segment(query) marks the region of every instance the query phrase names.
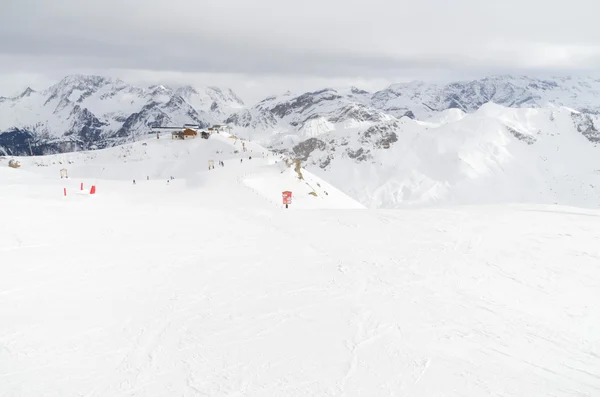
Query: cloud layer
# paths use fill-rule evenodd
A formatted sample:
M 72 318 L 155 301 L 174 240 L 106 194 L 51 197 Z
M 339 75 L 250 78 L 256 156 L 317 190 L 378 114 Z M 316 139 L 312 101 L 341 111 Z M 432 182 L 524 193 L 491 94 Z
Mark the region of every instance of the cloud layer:
M 600 31 L 596 27 L 596 16 L 600 8 L 600 3 L 594 0 L 572 0 L 568 3 L 536 0 L 505 0 L 498 2 L 475 0 L 366 1 L 348 0 L 305 0 L 298 2 L 275 0 L 105 0 L 101 1 L 63 0 L 54 3 L 44 0 L 6 0 L 0 3 L 0 74 L 32 73 L 45 76 L 64 75 L 66 70 L 144 70 L 163 75 L 234 76 L 241 81 L 256 82 L 273 80 L 302 81 L 314 80 L 384 82 L 407 78 L 421 78 L 519 70 L 591 70 L 600 67 Z

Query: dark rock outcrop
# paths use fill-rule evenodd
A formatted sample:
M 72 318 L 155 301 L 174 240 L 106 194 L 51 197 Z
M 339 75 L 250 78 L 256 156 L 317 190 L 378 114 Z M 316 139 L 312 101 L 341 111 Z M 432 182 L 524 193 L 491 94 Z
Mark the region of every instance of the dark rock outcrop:
M 573 121 L 578 132 L 579 132 L 587 139 L 591 142 L 596 143 L 600 143 L 600 132 L 595 126 L 593 120 L 589 115 L 582 113 L 571 113 L 571 117 Z
M 300 143 L 293 147 L 293 151 L 297 158 L 302 161 L 306 161 L 314 150 L 325 150 L 327 146 L 326 143 L 316 138 L 311 138 L 307 140 Z

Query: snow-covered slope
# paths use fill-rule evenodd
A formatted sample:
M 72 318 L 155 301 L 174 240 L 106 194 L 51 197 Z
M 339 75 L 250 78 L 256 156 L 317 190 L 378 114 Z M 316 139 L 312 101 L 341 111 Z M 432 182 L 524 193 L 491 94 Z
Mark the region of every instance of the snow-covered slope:
M 21 166 L 18 172 L 28 175 L 32 173 L 42 175 L 47 178 L 53 178 L 59 175 L 62 168 L 67 168 L 70 179 L 60 181 L 69 185 L 69 190 L 77 190 L 81 181 L 86 187 L 93 183 L 100 189 L 105 189 L 104 184 L 120 186 L 124 183 L 159 180 L 161 185 L 172 177 L 176 178 L 173 186 L 178 186 L 180 178 L 186 187 L 203 185 L 209 183 L 218 186 L 227 186 L 228 192 L 233 188 L 244 191 L 252 191 L 275 207 L 282 207 L 282 192 L 288 190 L 293 192 L 293 209 L 340 208 L 365 208 L 363 206 L 318 177 L 290 162 L 286 156 L 274 153 L 255 143 L 242 140 L 226 133 L 212 134 L 208 140 L 203 139 L 171 140 L 169 133 L 158 139 L 149 139 L 100 150 L 64 153 L 55 155 L 27 157 L 0 157 L 0 168 L 7 168 L 9 159 L 18 160 Z M 215 169 L 208 171 L 209 161 L 214 161 Z M 219 167 L 219 161 L 223 161 L 225 165 Z
M 361 207 L 303 169 L 304 182 L 277 156 L 252 143 L 246 143 L 249 152 L 240 151 L 241 141 L 225 136 L 214 136 L 207 140 L 174 141 L 161 138 L 98 151 L 19 159 L 23 167 L 12 170 L 0 159 L 0 206 L 3 210 L 0 236 L 0 396 L 78 396 L 396 396 L 595 396 L 600 388 L 600 311 L 594 303 L 600 301 L 600 212 L 561 207 L 489 207 L 434 210 L 346 210 Z M 439 143 L 440 153 L 466 146 L 468 141 L 449 139 Z M 286 210 L 278 201 L 282 190 L 293 189 L 294 203 Z M 97 195 L 77 194 L 80 182 L 97 184 Z M 207 170 L 209 159 L 223 160 L 226 166 Z M 313 184 L 330 195 L 311 196 Z M 58 178 L 62 166 L 69 170 L 69 180 Z
M 600 135 L 596 125 L 596 116 L 577 113 L 565 108 L 525 109 L 506 108 L 499 105 L 487 104 L 474 113 L 466 115 L 458 111 L 446 111 L 426 123 L 405 118 L 398 121 L 379 124 L 358 133 L 354 131 L 324 135 L 318 139 L 306 140 L 289 151 L 305 161 L 305 166 L 369 207 L 394 207 L 412 204 L 526 202 L 570 205 L 596 208 L 600 207 Z
M 230 113 L 243 107 L 243 102 L 231 91 L 212 87 L 194 88 L 188 86 L 174 89 L 160 85 L 143 88 L 133 86 L 120 81 L 97 76 L 76 75 L 67 77 L 40 93 L 27 88 L 19 97 L 0 99 L 0 151 L 16 154 L 29 154 L 31 145 L 31 152 L 38 154 L 85 149 L 95 146 L 103 147 L 147 134 L 152 126 L 179 125 L 190 123 L 206 126 L 222 122 Z

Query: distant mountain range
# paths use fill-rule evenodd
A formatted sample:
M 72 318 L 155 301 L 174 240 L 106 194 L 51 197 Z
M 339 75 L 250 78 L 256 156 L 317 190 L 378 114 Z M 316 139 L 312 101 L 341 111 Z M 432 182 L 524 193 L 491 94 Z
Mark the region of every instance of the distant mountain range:
M 267 98 L 253 107 L 236 112 L 227 118 L 237 135 L 255 139 L 270 147 L 302 160 L 306 168 L 318 174 L 363 203 L 372 207 L 391 207 L 437 203 L 476 203 L 501 201 L 559 203 L 596 207 L 600 206 L 600 134 L 598 126 L 600 107 L 600 80 L 577 78 L 559 78 L 544 80 L 525 77 L 499 76 L 479 80 L 439 85 L 417 82 L 393 85 L 374 94 L 354 87 L 342 90 L 326 89 L 297 96 L 289 94 Z
M 373 93 L 354 87 L 339 89 L 328 88 L 298 95 L 290 93 L 269 97 L 248 108 L 232 90 L 211 87 L 197 88 L 189 87 L 171 88 L 160 85 L 142 88 L 98 76 L 69 76 L 41 93 L 28 89 L 14 98 L 0 98 L 0 154 L 24 155 L 101 148 L 137 139 L 150 132 L 153 126 L 227 123 L 236 135 L 251 139 L 303 161 L 305 167 L 321 176 L 364 204 L 374 207 L 394 207 L 411 204 L 513 201 L 555 202 L 594 207 L 600 206 L 600 117 L 600 80 L 588 78 L 565 78 L 540 79 L 525 77 L 503 76 L 440 85 L 417 82 L 397 84 Z
M 535 108 L 551 106 L 566 106 L 584 113 L 600 114 L 600 81 L 588 78 L 559 78 L 544 80 L 526 77 L 496 76 L 479 80 L 438 85 L 419 82 L 392 85 L 386 89 L 372 93 L 353 87 L 343 90 L 325 89 L 296 96 L 289 93 L 281 96 L 272 96 L 247 109 L 235 112 L 226 121 L 237 126 L 271 135 L 285 133 L 305 138 L 336 130 L 369 125 L 379 122 L 406 117 L 424 120 L 434 113 L 455 108 L 466 113 L 474 112 L 483 105 L 490 102 L 508 107 Z
M 127 84 L 122 81 L 96 76 L 75 75 L 66 77 L 56 84 L 43 91 L 37 92 L 28 87 L 22 94 L 12 98 L 0 97 L 0 151 L 10 154 L 42 154 L 107 147 L 150 133 L 151 126 L 178 125 L 190 123 L 207 126 L 221 121 L 234 111 L 244 107 L 242 100 L 231 90 L 212 87 L 195 88 L 188 86 L 174 89 L 161 85 L 142 88 Z

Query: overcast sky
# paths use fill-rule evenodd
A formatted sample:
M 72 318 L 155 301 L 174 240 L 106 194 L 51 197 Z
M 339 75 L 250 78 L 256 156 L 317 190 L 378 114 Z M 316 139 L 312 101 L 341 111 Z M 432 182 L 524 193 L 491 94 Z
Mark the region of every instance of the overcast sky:
M 416 79 L 441 80 L 475 78 L 497 73 L 562 74 L 590 74 L 600 67 L 600 30 L 597 26 L 600 4 L 599 0 L 572 0 L 565 2 L 550 0 L 305 0 L 298 1 L 267 0 L 0 0 L 0 95 L 11 95 L 29 86 L 39 90 L 70 73 L 91 73 L 119 77 L 128 82 L 139 84 L 154 83 L 230 86 L 248 103 L 270 94 L 351 85 L 370 90 L 380 89 L 391 83 Z

